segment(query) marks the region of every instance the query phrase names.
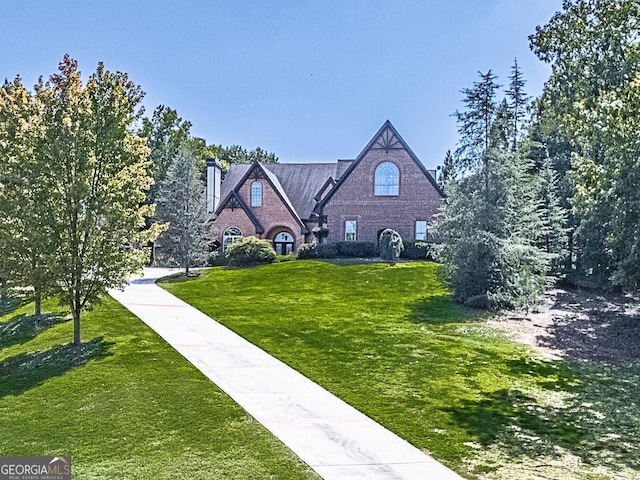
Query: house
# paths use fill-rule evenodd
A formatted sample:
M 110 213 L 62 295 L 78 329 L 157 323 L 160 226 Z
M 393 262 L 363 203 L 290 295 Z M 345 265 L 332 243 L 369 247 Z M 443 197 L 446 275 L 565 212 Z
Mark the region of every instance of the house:
M 213 234 L 224 249 L 230 243 L 242 237 L 251 235 L 271 240 L 278 254 L 294 253 L 300 245 L 314 240 L 312 229 L 317 226 L 328 227 L 327 242 L 350 241 L 376 242 L 382 230 L 393 227 L 405 239 L 430 240 L 429 224 L 443 202 L 443 194 L 435 180 L 435 172 L 426 169 L 389 121 L 386 121 L 356 159 L 325 163 L 275 164 L 233 164 L 220 185 L 220 164 L 214 159 L 207 159 L 207 205 L 212 217 Z

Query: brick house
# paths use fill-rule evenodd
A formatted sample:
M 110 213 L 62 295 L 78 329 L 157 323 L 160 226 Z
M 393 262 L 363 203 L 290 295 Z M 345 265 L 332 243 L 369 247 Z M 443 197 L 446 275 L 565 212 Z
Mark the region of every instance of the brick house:
M 220 163 L 210 158 L 207 162 L 207 206 L 211 214 L 213 234 L 224 249 L 226 245 L 242 237 L 251 235 L 271 240 L 277 253 L 294 253 L 301 244 L 313 241 L 312 228 L 321 225 L 329 229 L 328 242 L 349 241 L 377 242 L 380 232 L 386 228 L 398 230 L 403 239 L 430 239 L 428 226 L 441 205 L 444 197 L 435 180 L 435 172 L 426 169 L 388 120 L 380 129 L 355 160 L 340 160 L 330 163 L 284 164 L 232 164 L 223 182 L 220 185 Z

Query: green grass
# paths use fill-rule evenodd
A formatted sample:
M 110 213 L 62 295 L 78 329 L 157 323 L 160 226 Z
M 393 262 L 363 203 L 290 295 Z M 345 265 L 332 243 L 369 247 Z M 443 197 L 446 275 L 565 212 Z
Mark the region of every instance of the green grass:
M 304 479 L 317 478 L 303 463 L 234 402 L 140 321 L 111 298 L 105 298 L 102 304 L 85 316 L 82 323 L 83 348 L 75 348 L 68 343 L 72 338 L 72 323 L 66 314 L 50 314 L 38 322 L 30 315 L 34 305 L 15 304 L 5 309 L 0 317 L 0 454 L 5 455 L 72 455 L 74 479 Z M 52 301 L 44 305 L 48 311 L 60 311 Z
M 487 327 L 482 316 L 455 305 L 437 274 L 437 265 L 428 262 L 353 264 L 301 261 L 237 270 L 211 269 L 199 279 L 166 283 L 162 286 L 288 364 L 421 449 L 465 476 L 496 478 L 612 478 L 637 478 L 640 439 L 638 370 L 539 360 L 531 351 Z

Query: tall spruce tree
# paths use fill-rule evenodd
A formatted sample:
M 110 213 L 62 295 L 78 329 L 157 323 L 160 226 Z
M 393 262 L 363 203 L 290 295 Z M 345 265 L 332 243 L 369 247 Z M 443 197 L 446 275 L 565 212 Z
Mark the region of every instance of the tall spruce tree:
M 462 90 L 464 97 L 462 101 L 465 107 L 463 111 L 456 110 L 455 115 L 458 125 L 459 140 L 455 155 L 459 169 L 465 172 L 478 170 L 481 166 L 486 165 L 487 158 L 484 154 L 489 150 L 492 138 L 491 133 L 498 107 L 496 96 L 500 86 L 495 81 L 497 77 L 490 69 L 487 73 L 480 73 L 480 82 L 474 82 L 473 88 L 466 88 Z
M 460 137 L 456 158 L 456 167 L 468 173 L 449 183 L 445 206 L 438 218 L 436 227 L 445 242 L 444 257 L 445 265 L 456 300 L 469 305 L 493 309 L 530 306 L 536 302 L 550 283 L 549 270 L 549 256 L 536 245 L 542 222 L 538 211 L 537 178 L 532 173 L 532 162 L 522 153 L 513 147 L 513 112 L 507 99 L 499 102 L 495 98 L 499 88 L 490 72 L 481 76 L 481 81 L 474 84 L 474 88 L 463 90 L 466 109 L 462 112 L 456 112 Z
M 509 88 L 505 93 L 508 100 L 508 103 L 512 125 L 510 129 L 511 137 L 511 147 L 516 150 L 522 138 L 522 132 L 526 130 L 531 97 L 525 92 L 526 81 L 518 64 L 515 58 L 509 78 Z
M 157 205 L 156 218 L 161 222 L 168 222 L 168 228 L 157 240 L 161 251 L 160 260 L 167 264 L 175 264 L 185 269 L 185 275 L 189 275 L 191 267 L 203 265 L 207 251 L 205 188 L 201 180 L 197 160 L 192 152 L 187 148 L 183 147 L 178 152 L 167 172 L 166 178 L 161 185 L 157 199 Z
M 539 211 L 542 223 L 542 227 L 539 233 L 538 245 L 550 256 L 552 274 L 558 276 L 563 275 L 567 270 L 568 241 L 567 210 L 562 206 L 558 192 L 558 176 L 553 166 L 551 159 L 547 159 L 544 163 L 540 173 L 539 190 L 539 196 L 540 200 Z
M 451 152 L 451 150 L 447 150 L 443 163 L 442 168 L 439 167 L 440 173 L 438 176 L 438 184 L 441 189 L 445 192 L 446 186 L 449 182 L 457 177 L 456 167 L 456 163 Z

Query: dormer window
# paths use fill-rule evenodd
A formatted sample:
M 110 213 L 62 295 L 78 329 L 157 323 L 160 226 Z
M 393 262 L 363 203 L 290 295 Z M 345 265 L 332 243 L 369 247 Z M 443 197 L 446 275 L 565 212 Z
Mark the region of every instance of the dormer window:
M 386 161 L 388 162 L 383 162 L 378 165 L 375 171 L 374 178 L 374 196 L 399 196 L 399 178 L 400 176 L 398 167 L 394 163 Z
M 255 181 L 251 183 L 250 200 L 251 207 L 262 207 L 262 186 L 259 181 Z

